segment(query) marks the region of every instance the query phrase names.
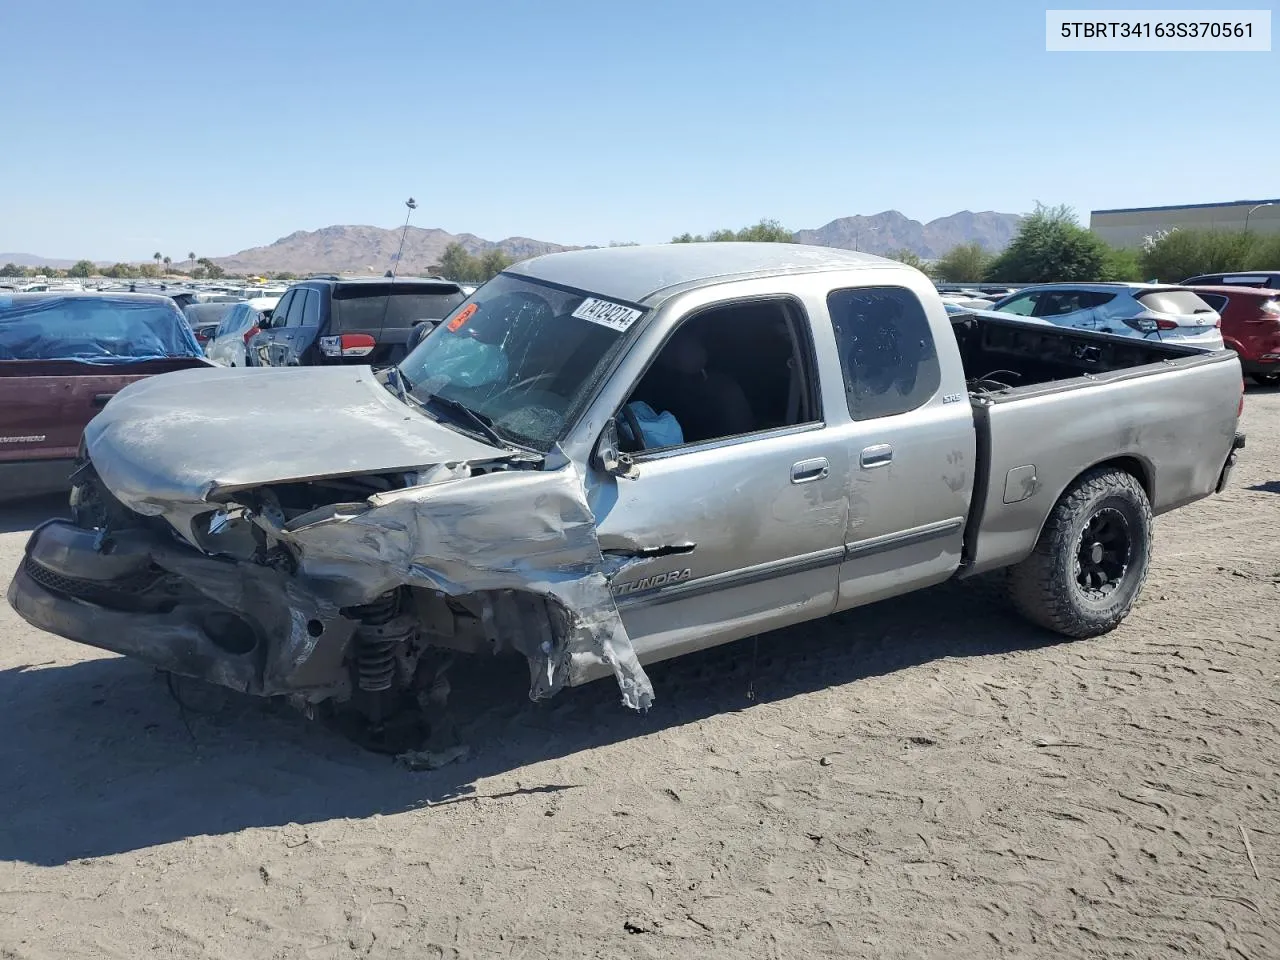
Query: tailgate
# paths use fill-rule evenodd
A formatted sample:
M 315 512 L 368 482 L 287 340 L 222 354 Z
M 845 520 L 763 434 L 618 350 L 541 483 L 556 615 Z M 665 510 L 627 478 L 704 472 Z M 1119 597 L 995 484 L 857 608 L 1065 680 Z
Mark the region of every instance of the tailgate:
M 1241 371 L 1234 352 L 1219 352 L 1027 388 L 973 401 L 981 462 L 987 466 L 977 491 L 968 532 L 968 573 L 977 573 L 1018 562 L 1029 554 L 1050 511 L 1067 487 L 1083 472 L 1104 462 L 1121 460 L 1141 474 L 1155 513 L 1165 512 L 1216 492 L 1226 459 L 1233 452 L 1242 390 Z

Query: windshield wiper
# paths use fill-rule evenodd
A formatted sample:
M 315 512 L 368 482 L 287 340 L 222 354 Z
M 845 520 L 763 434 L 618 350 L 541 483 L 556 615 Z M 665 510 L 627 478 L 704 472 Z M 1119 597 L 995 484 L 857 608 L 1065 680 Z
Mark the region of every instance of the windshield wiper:
M 422 401 L 425 404 L 435 401 L 452 412 L 460 414 L 484 436 L 492 444 L 506 448 L 511 446 L 493 426 L 492 419 L 486 415 L 476 411 L 458 401 L 439 394 L 431 394 Z
M 406 404 L 411 405 L 412 398 L 409 392 L 413 387 L 400 372 L 397 366 L 387 368 L 386 383 L 392 386 L 400 400 Z

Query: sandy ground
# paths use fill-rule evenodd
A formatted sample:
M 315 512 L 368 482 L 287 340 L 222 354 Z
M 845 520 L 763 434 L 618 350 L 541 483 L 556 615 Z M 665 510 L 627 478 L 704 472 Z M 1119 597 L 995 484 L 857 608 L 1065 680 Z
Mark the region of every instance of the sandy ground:
M 217 712 L 180 712 L 161 678 L 141 666 L 33 631 L 0 604 L 0 957 L 662 957 L 1199 957 L 1280 958 L 1280 423 L 1280 392 L 1250 390 L 1245 421 L 1250 443 L 1228 493 L 1158 520 L 1155 566 L 1135 615 L 1111 636 L 1069 644 L 1024 625 L 990 589 L 949 586 L 653 669 L 659 704 L 645 718 L 623 711 L 609 682 L 529 705 L 520 672 L 505 672 L 486 690 L 464 674 L 457 694 L 473 759 L 430 773 L 409 773 L 290 713 L 232 701 Z M 0 513 L 0 573 L 6 583 L 31 525 L 61 505 L 49 502 Z

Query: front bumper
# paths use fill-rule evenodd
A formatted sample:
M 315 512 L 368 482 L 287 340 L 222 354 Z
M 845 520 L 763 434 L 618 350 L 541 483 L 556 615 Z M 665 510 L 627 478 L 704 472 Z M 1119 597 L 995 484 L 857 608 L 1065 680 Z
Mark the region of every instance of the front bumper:
M 1224 490 L 1229 480 L 1229 476 L 1237 461 L 1237 452 L 1245 447 L 1246 439 L 1245 434 L 1237 432 L 1234 437 L 1231 449 L 1221 471 L 1215 492 L 1220 493 Z
M 7 594 L 10 605 L 27 623 L 67 639 L 132 657 L 167 671 L 216 683 L 246 693 L 265 696 L 308 692 L 320 698 L 340 693 L 349 684 L 343 658 L 357 623 L 341 615 L 337 606 L 302 590 L 293 578 L 267 567 L 207 556 L 160 533 L 142 529 L 121 531 L 107 536 L 55 519 L 35 528 Z

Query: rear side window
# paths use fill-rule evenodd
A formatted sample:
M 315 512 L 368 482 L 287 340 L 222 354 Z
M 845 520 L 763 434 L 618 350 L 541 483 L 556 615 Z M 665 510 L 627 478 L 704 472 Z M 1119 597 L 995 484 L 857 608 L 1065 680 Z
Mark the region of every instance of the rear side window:
M 314 327 L 319 325 L 321 295 L 319 291 L 308 290 L 306 299 L 301 319 L 301 326 Z
M 1211 312 L 1213 308 L 1195 292 L 1188 290 L 1162 290 L 1137 294 L 1135 299 L 1148 309 L 1158 313 L 1188 315 Z
M 940 384 L 940 367 L 928 320 L 919 299 L 907 289 L 896 287 L 870 287 L 832 291 L 826 299 L 835 332 L 844 377 L 847 402 L 851 418 L 862 421 L 900 414 L 920 407 L 936 393 Z
M 408 329 L 425 320 L 440 320 L 447 316 L 466 299 L 461 289 L 451 284 L 428 285 L 405 283 L 388 284 L 369 283 L 336 288 L 332 306 L 335 316 L 335 330 L 342 331 L 376 330 L 383 327 Z
M 1229 299 L 1225 295 L 1202 292 L 1197 295 L 1214 310 L 1221 314 L 1226 308 Z

